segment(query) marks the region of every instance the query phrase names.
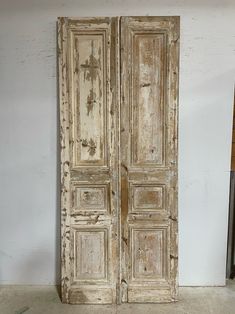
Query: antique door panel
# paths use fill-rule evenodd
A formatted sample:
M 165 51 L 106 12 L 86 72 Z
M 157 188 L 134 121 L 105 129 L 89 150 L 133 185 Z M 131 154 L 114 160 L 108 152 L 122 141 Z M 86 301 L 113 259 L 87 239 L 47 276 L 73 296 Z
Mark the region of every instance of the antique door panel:
M 119 193 L 118 162 L 119 152 L 118 148 L 119 136 L 118 125 L 119 101 L 118 97 L 119 93 L 117 86 L 119 78 L 118 18 L 83 18 L 77 19 L 59 18 L 58 29 L 58 38 L 60 95 L 61 149 L 62 197 L 61 201 L 62 217 L 62 301 L 68 303 L 115 303 L 117 280 L 119 272 L 119 206 L 118 197 Z
M 120 128 L 121 136 L 121 219 L 122 245 L 122 271 L 121 276 L 122 302 L 170 302 L 175 300 L 177 296 L 177 141 L 178 61 L 179 17 L 121 17 L 121 124 Z

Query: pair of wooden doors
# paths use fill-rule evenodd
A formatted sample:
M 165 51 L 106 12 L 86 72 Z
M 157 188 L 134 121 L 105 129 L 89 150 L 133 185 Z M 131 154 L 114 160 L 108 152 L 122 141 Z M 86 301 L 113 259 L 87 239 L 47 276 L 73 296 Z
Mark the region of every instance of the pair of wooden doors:
M 100 18 L 59 18 L 58 27 L 59 80 L 60 86 L 61 183 L 62 277 L 62 301 L 68 303 L 172 302 L 176 300 L 177 291 L 177 142 L 179 21 L 179 17 L 122 17 Z

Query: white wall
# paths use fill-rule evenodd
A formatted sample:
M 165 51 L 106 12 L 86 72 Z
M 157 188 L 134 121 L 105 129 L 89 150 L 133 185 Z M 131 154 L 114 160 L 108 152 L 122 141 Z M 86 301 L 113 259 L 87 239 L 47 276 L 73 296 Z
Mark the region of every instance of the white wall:
M 0 283 L 5 284 L 53 284 L 58 280 L 59 258 L 58 240 L 59 228 L 59 214 L 57 206 L 57 105 L 56 82 L 56 16 L 96 16 L 145 15 L 181 15 L 180 115 L 179 188 L 179 208 L 180 226 L 179 241 L 180 285 L 223 285 L 225 281 L 225 271 L 229 178 L 232 107 L 235 70 L 235 0 L 220 1 L 216 0 L 175 1 L 165 0 L 153 0 L 99 0 L 0 0 L 0 178 Z

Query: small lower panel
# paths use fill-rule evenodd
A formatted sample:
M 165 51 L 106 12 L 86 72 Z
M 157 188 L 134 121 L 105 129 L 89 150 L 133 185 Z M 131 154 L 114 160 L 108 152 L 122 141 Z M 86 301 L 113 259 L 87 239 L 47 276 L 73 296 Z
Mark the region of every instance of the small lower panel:
M 132 281 L 157 281 L 160 279 L 166 279 L 167 273 L 167 245 L 166 247 L 167 239 L 167 227 L 160 227 L 146 227 L 142 228 L 132 227 L 131 230 L 131 237 L 132 259 L 131 267 L 132 269 Z
M 106 228 L 85 228 L 75 229 L 73 237 L 74 237 L 74 281 L 88 281 L 92 282 L 98 280 L 107 280 L 107 257 L 108 245 L 107 232 L 108 232 Z
M 69 303 L 74 304 L 110 304 L 114 302 L 115 302 L 115 295 L 114 297 L 112 288 L 100 288 L 96 286 L 92 287 L 94 288 L 82 288 L 84 287 L 78 288 L 72 288 L 70 292 L 69 301 L 70 299 Z
M 128 302 L 133 303 L 165 303 L 177 301 L 171 297 L 171 293 L 170 288 L 163 288 L 149 287 L 151 286 L 146 287 L 140 286 L 142 287 L 138 287 L 130 288 L 128 290 Z

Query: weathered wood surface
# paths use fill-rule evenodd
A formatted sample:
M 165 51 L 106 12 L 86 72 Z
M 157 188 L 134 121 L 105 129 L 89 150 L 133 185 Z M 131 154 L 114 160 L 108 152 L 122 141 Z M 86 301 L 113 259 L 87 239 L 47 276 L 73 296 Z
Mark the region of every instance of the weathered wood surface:
M 177 183 L 178 69 L 179 17 L 123 17 L 121 18 L 59 18 L 58 27 L 58 44 L 60 96 L 61 152 L 61 169 L 62 291 L 62 301 L 68 303 L 170 302 L 177 299 Z M 119 55 L 121 56 L 121 74 L 120 72 Z M 118 96 L 121 87 L 121 97 Z
M 177 233 L 177 149 L 178 127 L 178 77 L 179 17 L 121 17 L 121 127 L 121 196 L 122 268 L 122 302 L 168 302 L 175 301 L 177 297 L 177 268 L 178 262 Z
M 68 303 L 117 303 L 117 291 L 119 271 L 119 258 L 120 254 L 119 243 L 119 194 L 119 129 L 119 83 L 118 18 L 82 18 L 78 19 L 60 18 L 58 28 L 58 43 L 59 61 L 61 144 L 61 173 L 62 241 L 62 301 Z

